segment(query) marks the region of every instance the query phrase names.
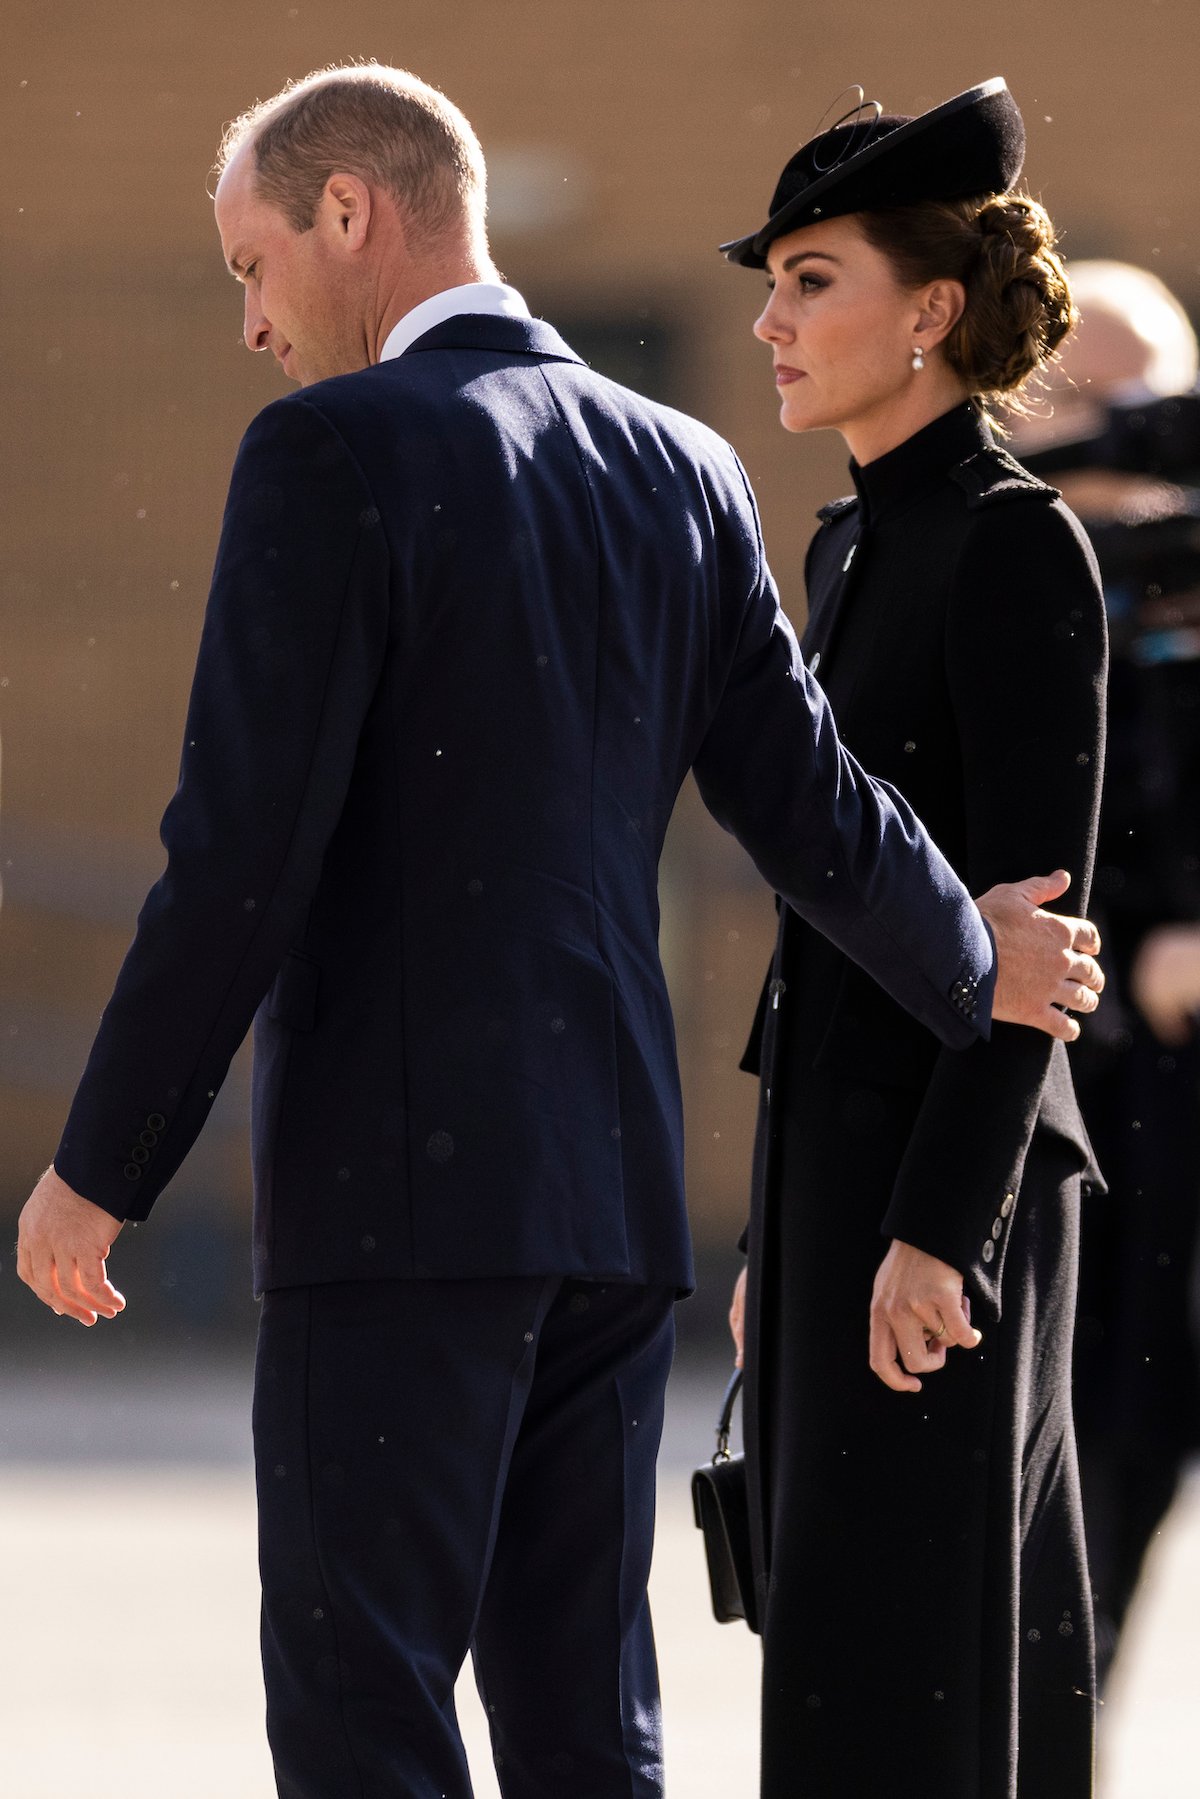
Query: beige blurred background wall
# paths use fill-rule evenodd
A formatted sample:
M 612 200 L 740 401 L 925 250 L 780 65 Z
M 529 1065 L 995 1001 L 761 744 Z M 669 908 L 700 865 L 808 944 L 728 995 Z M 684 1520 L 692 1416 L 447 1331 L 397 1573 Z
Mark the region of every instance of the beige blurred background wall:
M 1068 253 L 1121 255 L 1156 269 L 1192 307 L 1200 299 L 1199 122 L 1188 101 L 1200 34 L 1194 0 L 1069 0 L 1057 9 L 1017 0 L 1003 7 L 785 4 L 778 0 L 441 0 L 346 0 L 337 6 L 8 1 L 0 25 L 0 367 L 3 383 L 3 552 L 0 558 L 0 697 L 5 779 L 0 824 L 0 1268 L 11 1273 L 11 1219 L 56 1142 L 67 1102 L 145 890 L 160 866 L 155 826 L 172 787 L 182 718 L 226 482 L 241 430 L 284 380 L 267 358 L 251 359 L 240 343 L 240 296 L 221 265 L 205 181 L 223 122 L 288 78 L 335 59 L 371 56 L 410 67 L 457 99 L 479 130 L 492 167 L 494 245 L 505 273 L 599 365 L 703 417 L 735 442 L 759 491 L 773 564 L 793 617 L 803 618 L 802 559 L 815 506 L 847 486 L 839 439 L 790 440 L 778 430 L 768 354 L 750 336 L 762 279 L 724 265 L 713 246 L 760 221 L 778 168 L 846 83 L 859 81 L 892 110 L 918 111 L 995 72 L 1007 76 L 1029 125 L 1028 180 L 1064 229 Z M 728 1245 L 741 1225 L 753 1092 L 735 1068 L 773 931 L 773 912 L 752 871 L 685 790 L 664 870 L 664 951 L 677 1008 L 688 1120 L 690 1196 L 701 1249 Z M 204 1302 L 215 1318 L 230 1280 L 244 1291 L 246 1071 L 242 1057 L 203 1140 L 154 1218 L 152 1264 L 167 1305 L 182 1268 L 207 1267 Z

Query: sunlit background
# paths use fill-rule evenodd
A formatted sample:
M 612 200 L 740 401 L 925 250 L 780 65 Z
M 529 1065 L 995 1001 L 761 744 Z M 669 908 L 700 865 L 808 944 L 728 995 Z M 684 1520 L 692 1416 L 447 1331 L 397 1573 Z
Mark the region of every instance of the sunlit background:
M 143 894 L 161 867 L 156 822 L 173 788 L 181 725 L 228 474 L 241 431 L 284 382 L 270 358 L 250 359 L 240 341 L 240 301 L 219 256 L 205 183 L 223 122 L 291 77 L 333 60 L 369 56 L 409 67 L 454 97 L 478 128 L 490 163 L 494 249 L 505 275 L 601 370 L 702 417 L 735 443 L 758 490 L 773 565 L 792 617 L 803 620 L 802 560 L 816 506 L 847 488 L 841 440 L 788 438 L 778 430 L 768 354 L 751 336 L 762 278 L 724 265 L 713 246 L 761 221 L 777 170 L 848 83 L 911 113 L 1002 72 L 1026 114 L 1029 182 L 1061 227 L 1069 256 L 1117 256 L 1151 268 L 1200 310 L 1200 120 L 1190 99 L 1200 34 L 1194 0 L 1066 0 L 1066 4 L 784 5 L 778 0 L 340 0 L 339 5 L 7 0 L 0 23 L 0 223 L 4 476 L 0 606 L 3 802 L 0 812 L 0 1542 L 0 1791 L 20 1799 L 88 1791 L 97 1795 L 265 1797 L 272 1789 L 260 1737 L 246 1391 L 256 1312 L 248 1283 L 248 1059 L 239 1057 L 201 1142 L 146 1226 L 123 1234 L 113 1264 L 130 1312 L 89 1335 L 47 1313 L 16 1282 L 11 1251 L 18 1208 L 49 1157 Z M 720 1333 L 745 1206 L 753 1087 L 736 1069 L 774 929 L 770 895 L 685 789 L 663 869 L 663 952 L 676 1006 L 688 1125 L 688 1176 L 702 1287 L 681 1313 L 681 1357 L 665 1459 L 658 1597 L 672 1790 L 688 1799 L 754 1791 L 754 1651 L 748 1637 L 706 1621 L 702 1563 L 687 1509 L 685 1470 L 706 1452 L 726 1354 Z M 1171 1522 L 1108 1708 L 1105 1793 L 1116 1799 L 1171 1799 L 1200 1791 L 1187 1670 L 1200 1664 L 1200 1505 L 1184 1498 Z

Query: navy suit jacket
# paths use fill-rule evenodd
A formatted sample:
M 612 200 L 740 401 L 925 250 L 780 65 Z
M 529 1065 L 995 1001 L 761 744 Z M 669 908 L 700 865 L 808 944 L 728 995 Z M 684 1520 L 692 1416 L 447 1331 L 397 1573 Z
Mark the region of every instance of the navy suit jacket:
M 237 1046 L 255 1020 L 253 1123 L 256 1288 L 369 1277 L 565 1274 L 689 1285 L 693 1275 L 683 1199 L 681 1106 L 671 1014 L 657 948 L 657 864 L 672 806 L 690 766 L 713 813 L 745 846 L 770 884 L 952 1046 L 988 1030 L 992 944 L 965 891 L 897 794 L 871 782 L 841 747 L 822 692 L 808 676 L 768 575 L 753 498 L 734 452 L 704 427 L 598 377 L 541 321 L 464 315 L 435 327 L 398 359 L 288 395 L 252 423 L 236 460 L 192 694 L 178 789 L 162 821 L 167 869 L 148 897 L 54 1159 L 65 1181 L 119 1219 L 143 1219 L 198 1135 Z

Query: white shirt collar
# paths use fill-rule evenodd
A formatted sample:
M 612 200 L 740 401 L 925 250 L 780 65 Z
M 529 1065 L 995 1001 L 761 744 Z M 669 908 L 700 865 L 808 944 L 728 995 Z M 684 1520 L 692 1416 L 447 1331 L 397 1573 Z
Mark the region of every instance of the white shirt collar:
M 421 336 L 438 324 L 460 314 L 479 314 L 527 318 L 531 316 L 523 297 L 510 285 L 493 282 L 476 282 L 456 286 L 434 295 L 420 303 L 401 318 L 390 332 L 380 353 L 380 362 L 400 356 Z

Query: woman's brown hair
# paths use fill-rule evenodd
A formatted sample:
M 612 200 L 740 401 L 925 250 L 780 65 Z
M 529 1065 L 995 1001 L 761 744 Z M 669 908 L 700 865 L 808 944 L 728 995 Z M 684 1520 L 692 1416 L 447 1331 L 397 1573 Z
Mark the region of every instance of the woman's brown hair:
M 943 342 L 944 354 L 974 397 L 980 401 L 1001 400 L 1013 410 L 1021 410 L 1020 391 L 1029 378 L 1044 367 L 1077 322 L 1066 270 L 1057 252 L 1055 228 L 1043 207 L 1026 194 L 1014 192 L 966 199 L 922 203 L 860 214 L 862 229 L 869 242 L 888 257 L 902 285 L 916 288 L 944 277 L 962 282 L 967 296 L 963 315 Z

